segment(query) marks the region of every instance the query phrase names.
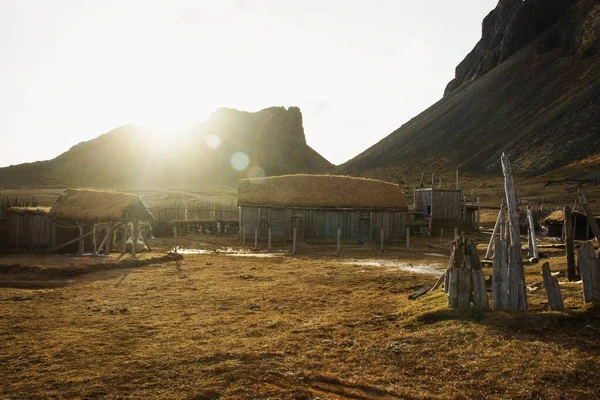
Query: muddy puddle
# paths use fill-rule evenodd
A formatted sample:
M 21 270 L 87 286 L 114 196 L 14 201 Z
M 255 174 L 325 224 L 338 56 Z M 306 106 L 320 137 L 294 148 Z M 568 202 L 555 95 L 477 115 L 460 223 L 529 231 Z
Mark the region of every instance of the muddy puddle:
M 425 274 L 439 276 L 443 274 L 445 270 L 443 266 L 439 265 L 431 265 L 407 262 L 403 262 L 390 260 L 349 260 L 342 263 L 349 265 L 362 266 L 377 267 L 396 268 L 403 271 Z
M 177 254 L 188 255 L 217 254 L 223 254 L 227 256 L 238 257 L 245 257 L 268 258 L 281 256 L 287 254 L 287 252 L 274 252 L 270 253 L 258 252 L 253 252 L 249 250 L 229 248 L 203 249 L 193 249 L 177 248 Z

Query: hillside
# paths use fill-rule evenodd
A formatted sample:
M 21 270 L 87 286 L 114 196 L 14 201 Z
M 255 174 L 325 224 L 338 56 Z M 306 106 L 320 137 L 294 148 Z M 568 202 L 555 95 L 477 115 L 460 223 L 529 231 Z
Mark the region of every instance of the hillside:
M 441 100 L 373 146 L 338 168 L 340 172 L 394 180 L 432 172 L 449 172 L 457 167 L 466 173 L 487 174 L 500 172 L 499 158 L 502 151 L 510 154 L 516 172 L 522 175 L 538 175 L 600 152 L 600 54 L 600 2 L 592 0 L 575 1 L 559 0 L 502 0 L 483 22 L 482 38 L 472 51 L 456 69 L 456 78 L 449 83 Z
M 52 187 L 74 185 L 79 186 L 125 188 L 129 189 L 155 187 L 182 188 L 195 188 L 207 183 L 232 184 L 239 178 L 290 173 L 307 173 L 327 171 L 331 164 L 306 144 L 301 111 L 297 108 L 272 107 L 255 113 L 245 112 L 229 109 L 220 109 L 213 113 L 209 120 L 168 136 L 158 136 L 148 128 L 135 125 L 124 125 L 92 140 L 79 144 L 52 160 L 19 165 L 0 169 L 0 188 L 27 187 Z M 232 156 L 237 153 L 244 153 L 248 158 L 238 155 L 237 170 L 232 164 Z

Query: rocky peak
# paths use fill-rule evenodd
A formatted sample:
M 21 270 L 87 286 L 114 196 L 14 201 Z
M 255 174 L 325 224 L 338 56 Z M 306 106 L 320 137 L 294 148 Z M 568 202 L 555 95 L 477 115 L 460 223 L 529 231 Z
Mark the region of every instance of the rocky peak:
M 598 0 L 500 0 L 497 6 L 484 20 L 482 26 L 482 37 L 475 47 L 456 68 L 456 76 L 446 87 L 444 95 L 447 95 L 466 82 L 473 82 L 481 77 L 521 49 L 537 39 L 536 52 L 544 52 L 559 48 L 565 53 L 575 53 L 583 58 L 595 53 L 598 47 L 599 25 L 599 12 Z

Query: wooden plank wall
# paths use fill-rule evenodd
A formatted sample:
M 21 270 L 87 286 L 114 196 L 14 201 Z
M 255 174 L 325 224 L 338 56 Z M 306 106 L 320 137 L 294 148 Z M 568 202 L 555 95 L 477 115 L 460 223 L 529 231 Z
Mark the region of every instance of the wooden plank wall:
M 375 211 L 312 209 L 271 208 L 267 207 L 241 207 L 243 224 L 248 240 L 253 237 L 255 228 L 259 226 L 260 239 L 266 239 L 266 234 L 261 226 L 270 226 L 272 230 L 272 240 L 290 240 L 293 235 L 294 225 L 299 229 L 298 236 L 305 239 L 326 239 L 335 240 L 337 236 L 337 229 L 341 229 L 342 239 L 380 240 L 380 230 L 383 226 L 386 239 L 405 239 L 407 220 L 406 212 L 379 212 Z
M 7 224 L 7 238 L 9 247 L 15 247 L 27 249 L 43 248 L 44 249 L 51 246 L 52 240 L 53 226 L 48 218 L 44 215 L 19 214 L 15 213 L 9 213 Z
M 461 220 L 462 208 L 461 192 L 459 191 L 433 190 L 433 216 L 434 220 L 438 219 L 443 220 Z
M 415 190 L 415 211 L 417 212 L 424 213 L 428 213 L 427 207 L 431 205 L 432 194 L 432 190 Z

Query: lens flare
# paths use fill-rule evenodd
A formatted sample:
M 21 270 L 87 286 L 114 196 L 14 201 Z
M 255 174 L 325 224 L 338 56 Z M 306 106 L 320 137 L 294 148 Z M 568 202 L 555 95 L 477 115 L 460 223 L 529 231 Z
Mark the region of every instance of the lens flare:
M 237 152 L 232 155 L 230 162 L 233 167 L 233 168 L 239 171 L 243 171 L 247 169 L 249 165 L 249 160 L 250 162 L 248 155 L 243 152 Z
M 212 134 L 208 134 L 205 139 L 206 141 L 207 146 L 211 149 L 215 150 L 219 148 L 221 144 L 221 139 L 216 135 Z

